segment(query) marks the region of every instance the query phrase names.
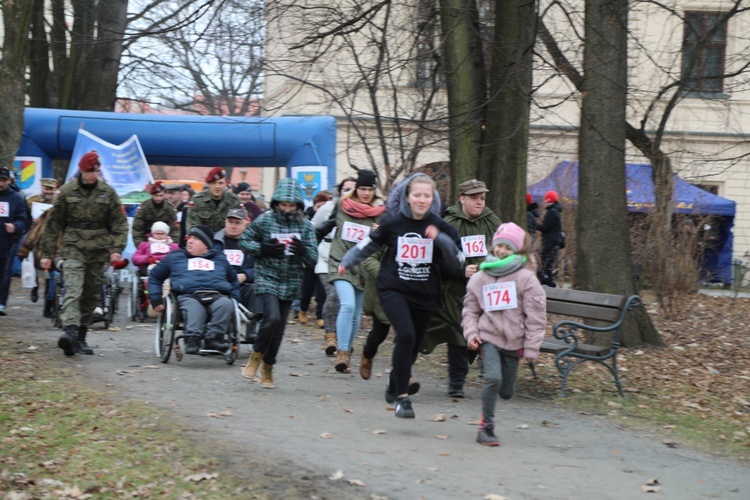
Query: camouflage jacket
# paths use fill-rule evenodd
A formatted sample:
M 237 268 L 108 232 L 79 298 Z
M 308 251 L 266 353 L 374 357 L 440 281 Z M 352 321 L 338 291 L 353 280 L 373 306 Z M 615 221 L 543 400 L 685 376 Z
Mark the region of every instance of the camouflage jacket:
M 100 179 L 91 191 L 83 189 L 76 178 L 62 187 L 54 205 L 54 209 L 47 223 L 41 242 L 42 258 L 53 259 L 56 251 L 58 236 L 62 232 L 62 259 L 78 259 L 85 262 L 102 263 L 109 261 L 111 253 L 122 253 L 126 245 L 128 230 L 128 223 L 119 198 L 114 189 Z
M 136 247 L 142 242 L 147 240 L 147 236 L 151 231 L 151 227 L 155 222 L 160 221 L 166 223 L 170 228 L 170 236 L 175 243 L 179 240 L 180 230 L 179 226 L 176 221 L 176 216 L 174 206 L 166 200 L 163 201 L 161 208 L 157 208 L 152 198 L 143 202 L 140 206 L 133 220 L 132 233 L 133 241 Z
M 222 198 L 217 205 L 211 198 L 210 191 L 206 190 L 194 196 L 188 206 L 187 214 L 188 214 L 185 230 L 187 235 L 193 226 L 200 225 L 205 225 L 211 228 L 215 232 L 221 230 L 225 225 L 225 218 L 229 210 L 240 207 L 241 202 L 238 196 L 227 191 L 222 196 Z M 179 237 L 174 241 L 178 241 Z

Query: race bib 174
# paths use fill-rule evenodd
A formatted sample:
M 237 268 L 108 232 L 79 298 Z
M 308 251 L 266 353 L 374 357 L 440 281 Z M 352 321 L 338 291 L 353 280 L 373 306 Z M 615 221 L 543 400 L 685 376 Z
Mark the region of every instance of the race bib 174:
M 517 308 L 517 294 L 515 282 L 504 282 L 485 285 L 483 287 L 484 310 L 487 312 Z

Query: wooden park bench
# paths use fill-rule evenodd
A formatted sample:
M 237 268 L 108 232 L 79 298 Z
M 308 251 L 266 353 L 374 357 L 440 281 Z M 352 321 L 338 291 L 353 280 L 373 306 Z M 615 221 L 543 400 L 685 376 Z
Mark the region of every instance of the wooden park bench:
M 575 317 L 591 324 L 566 319 L 556 322 L 553 327 L 554 338 L 545 338 L 539 351 L 555 354 L 555 363 L 558 369 L 561 382 L 560 395 L 565 396 L 568 375 L 579 364 L 585 361 L 597 362 L 607 367 L 612 374 L 620 396 L 624 398 L 624 393 L 617 369 L 617 352 L 621 342 L 622 328 L 627 312 L 641 304 L 640 297 L 635 294 L 629 297 L 617 295 L 548 287 L 544 286 L 547 297 L 547 314 Z M 578 335 L 590 333 L 611 335 L 611 342 L 603 346 L 584 343 Z M 530 364 L 534 378 L 538 379 L 533 363 Z

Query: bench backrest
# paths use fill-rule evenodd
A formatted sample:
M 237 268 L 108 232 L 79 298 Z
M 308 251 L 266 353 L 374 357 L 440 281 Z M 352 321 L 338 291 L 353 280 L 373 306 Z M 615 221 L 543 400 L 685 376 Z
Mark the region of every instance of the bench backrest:
M 594 292 L 556 288 L 544 287 L 547 297 L 547 313 L 577 317 L 583 319 L 601 321 L 612 324 L 618 321 L 627 302 L 628 298 L 624 296 Z

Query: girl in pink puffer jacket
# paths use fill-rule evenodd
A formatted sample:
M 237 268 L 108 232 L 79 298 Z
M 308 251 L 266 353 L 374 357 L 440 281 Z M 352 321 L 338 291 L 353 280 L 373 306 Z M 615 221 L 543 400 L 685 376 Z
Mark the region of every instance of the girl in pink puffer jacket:
M 477 439 L 480 444 L 488 446 L 499 446 L 499 440 L 494 433 L 494 412 L 498 394 L 504 399 L 510 399 L 513 395 L 518 368 L 519 358 L 536 359 L 545 334 L 546 322 L 546 295 L 535 273 L 533 257 L 528 253 L 532 242 L 525 230 L 513 223 L 507 223 L 499 226 L 492 240 L 492 252 L 480 266 L 480 271 L 470 278 L 464 300 L 462 327 L 469 349 L 479 350 L 484 364 L 485 378 L 482 397 L 483 416 Z

